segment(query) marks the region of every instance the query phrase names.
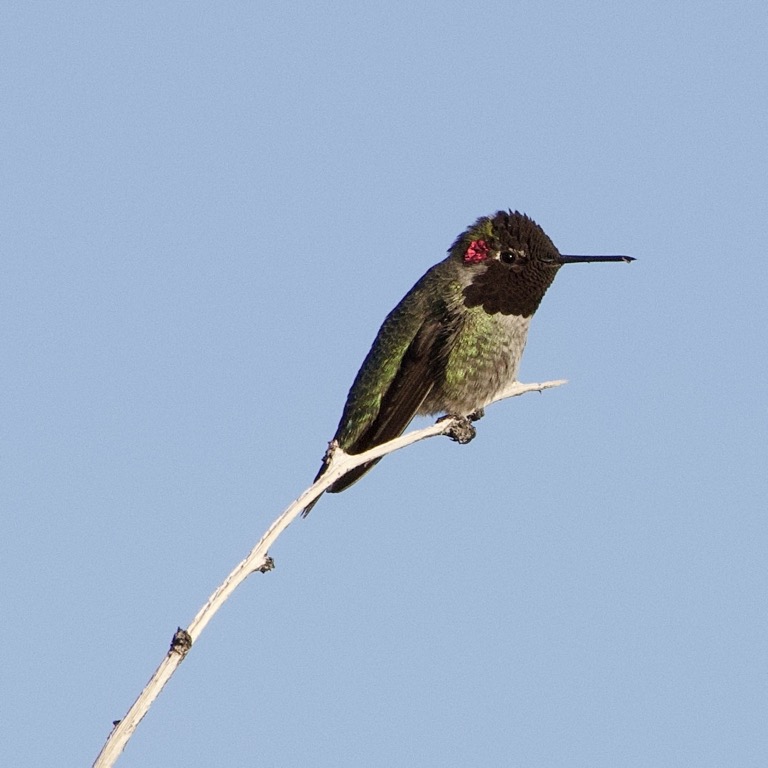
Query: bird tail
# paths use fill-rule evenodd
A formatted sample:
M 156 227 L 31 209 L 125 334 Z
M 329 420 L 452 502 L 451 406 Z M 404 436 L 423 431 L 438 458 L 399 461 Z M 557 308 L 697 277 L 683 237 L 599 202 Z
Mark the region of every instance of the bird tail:
M 338 493 L 343 491 L 356 482 L 375 466 L 381 459 L 375 459 L 352 469 L 333 483 L 327 490 L 328 493 Z M 302 512 L 302 517 L 306 517 L 321 497 L 319 497 L 308 504 Z M 317 482 L 321 478 L 328 468 L 328 464 L 324 461 L 313 482 Z

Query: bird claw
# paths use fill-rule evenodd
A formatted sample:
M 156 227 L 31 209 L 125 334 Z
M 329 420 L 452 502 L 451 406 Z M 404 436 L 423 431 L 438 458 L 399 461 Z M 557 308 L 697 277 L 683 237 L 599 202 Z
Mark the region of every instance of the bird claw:
M 446 430 L 444 434 L 461 445 L 469 443 L 476 435 L 476 430 L 471 422 L 481 417 L 474 414 L 467 416 L 447 415 L 438 419 L 438 422 L 449 419 L 453 422 Z

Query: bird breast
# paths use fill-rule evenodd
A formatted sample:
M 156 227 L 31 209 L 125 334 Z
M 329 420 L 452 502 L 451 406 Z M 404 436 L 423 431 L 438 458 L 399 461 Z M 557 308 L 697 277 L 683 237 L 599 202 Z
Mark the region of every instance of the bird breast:
M 443 370 L 419 412 L 423 414 L 445 413 L 467 415 L 485 406 L 502 390 L 516 379 L 521 357 L 526 343 L 530 318 L 515 315 L 489 314 L 479 307 L 464 310 L 447 354 Z

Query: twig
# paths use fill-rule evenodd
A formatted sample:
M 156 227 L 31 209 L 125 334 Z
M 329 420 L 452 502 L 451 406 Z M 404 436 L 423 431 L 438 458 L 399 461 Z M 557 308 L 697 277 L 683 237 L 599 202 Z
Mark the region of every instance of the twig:
M 150 680 L 123 719 L 114 723 L 113 729 L 92 768 L 110 768 L 114 764 L 143 717 L 214 615 L 239 585 L 253 572 L 267 572 L 275 566 L 268 554 L 269 548 L 307 505 L 316 499 L 337 480 L 353 468 L 428 438 L 443 434 L 449 434 L 463 423 L 461 418 L 449 416 L 428 427 L 410 432 L 361 454 L 346 454 L 337 446 L 331 445 L 331 462 L 328 469 L 319 480 L 297 498 L 272 524 L 249 554 L 229 575 L 211 596 L 186 629 L 179 628 L 174 635 L 169 650 Z M 566 384 L 565 379 L 540 383 L 524 384 L 516 382 L 495 398 L 493 402 L 535 391 L 540 391 Z

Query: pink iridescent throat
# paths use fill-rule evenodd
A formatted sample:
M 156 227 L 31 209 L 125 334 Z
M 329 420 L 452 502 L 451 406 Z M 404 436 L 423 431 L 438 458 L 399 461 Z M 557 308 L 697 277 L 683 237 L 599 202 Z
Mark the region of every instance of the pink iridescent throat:
M 464 263 L 477 263 L 483 261 L 489 257 L 489 247 L 484 240 L 475 240 L 470 243 L 463 258 Z

